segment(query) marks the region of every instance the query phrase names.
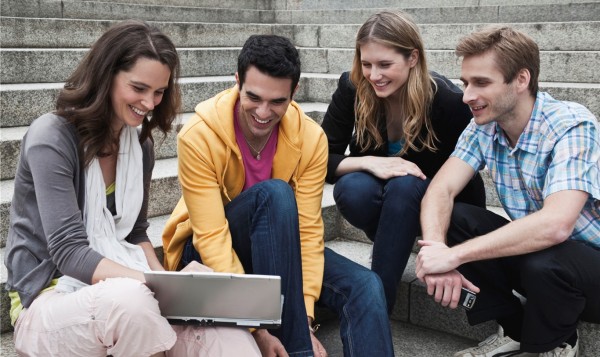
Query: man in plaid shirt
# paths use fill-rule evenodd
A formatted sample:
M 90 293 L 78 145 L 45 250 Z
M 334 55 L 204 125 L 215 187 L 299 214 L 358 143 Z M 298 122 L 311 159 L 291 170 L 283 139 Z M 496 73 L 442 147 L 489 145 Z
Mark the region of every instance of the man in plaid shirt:
M 457 45 L 456 54 L 463 58 L 461 77 L 464 87 L 463 101 L 470 106 L 474 119 L 463 133 L 453 154 L 434 178 L 422 202 L 421 221 L 423 237 L 416 267 L 417 277 L 426 283 L 428 293 L 444 306 L 457 307 L 462 286 L 477 293 L 476 303 L 467 315 L 471 325 L 494 319 L 501 325 L 499 331 L 476 347 L 458 352 L 454 356 L 510 356 L 534 353 L 544 356 L 576 356 L 578 352 L 577 324 L 580 319 L 600 324 L 600 128 L 597 120 L 591 112 L 579 104 L 555 100 L 549 94 L 538 91 L 539 51 L 534 41 L 525 34 L 507 27 L 489 27 L 464 38 Z M 511 221 L 484 209 L 452 201 L 475 173 L 487 166 L 502 204 Z

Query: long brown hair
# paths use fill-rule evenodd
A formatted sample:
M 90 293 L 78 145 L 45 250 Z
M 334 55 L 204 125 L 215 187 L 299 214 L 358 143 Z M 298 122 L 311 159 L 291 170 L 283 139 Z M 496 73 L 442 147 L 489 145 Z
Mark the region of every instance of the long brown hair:
M 148 138 L 152 139 L 152 129 L 157 128 L 165 135 L 169 131 L 181 105 L 181 95 L 177 81 L 179 77 L 180 65 L 175 47 L 169 38 L 157 28 L 140 21 L 128 20 L 112 26 L 97 40 L 75 70 L 67 80 L 57 99 L 56 108 L 57 114 L 64 117 L 75 126 L 79 137 L 79 148 L 83 155 L 83 160 L 85 167 L 104 148 L 112 145 L 111 122 L 114 115 L 110 94 L 114 78 L 119 71 L 129 71 L 140 57 L 155 60 L 169 67 L 171 73 L 168 86 L 159 105 L 154 108 L 151 118 L 144 118 L 139 139 L 142 144 Z
M 401 113 L 404 145 L 400 154 L 404 154 L 409 149 L 420 151 L 424 149 L 435 151 L 436 136 L 431 127 L 429 113 L 435 90 L 435 83 L 428 71 L 423 42 L 418 28 L 409 15 L 401 11 L 382 11 L 371 16 L 359 29 L 356 39 L 356 49 L 350 78 L 357 90 L 355 102 L 357 145 L 363 152 L 372 147 L 379 148 L 385 143 L 378 129 L 380 117 L 385 114 L 385 107 L 383 101 L 377 97 L 370 83 L 363 75 L 361 59 L 361 46 L 370 42 L 375 42 L 391 48 L 408 59 L 415 49 L 418 53 L 418 60 L 415 66 L 410 69 L 407 81 L 400 89 Z M 424 125 L 428 129 L 425 137 L 419 136 Z

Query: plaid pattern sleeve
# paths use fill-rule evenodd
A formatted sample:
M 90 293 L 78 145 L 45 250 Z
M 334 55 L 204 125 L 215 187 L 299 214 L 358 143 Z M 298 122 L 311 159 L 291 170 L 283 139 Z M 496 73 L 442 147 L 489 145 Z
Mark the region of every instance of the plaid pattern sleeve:
M 486 132 L 482 132 L 476 123 L 472 119 L 468 126 L 467 126 L 458 139 L 455 149 L 451 155 L 464 161 L 472 167 L 477 172 L 485 167 L 485 162 L 482 150 L 480 144 L 492 141 L 494 135 L 490 135 Z M 484 135 L 484 141 L 480 141 L 478 137 L 480 135 Z
M 571 128 L 556 144 L 552 153 L 552 160 L 549 166 L 544 187 L 544 198 L 553 193 L 563 190 L 580 190 L 588 193 L 597 200 L 600 200 L 600 171 L 599 167 L 600 157 L 600 133 L 598 133 L 598 125 L 590 121 L 585 121 Z

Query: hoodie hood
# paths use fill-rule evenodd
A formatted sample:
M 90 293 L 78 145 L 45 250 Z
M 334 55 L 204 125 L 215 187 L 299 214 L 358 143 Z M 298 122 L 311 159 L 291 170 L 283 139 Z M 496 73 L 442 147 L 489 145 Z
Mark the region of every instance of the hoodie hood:
M 197 105 L 195 109 L 196 113 L 229 148 L 238 155 L 241 155 L 235 138 L 234 123 L 234 112 L 235 104 L 239 97 L 239 92 L 237 85 L 220 93 L 214 97 Z M 303 120 L 305 117 L 303 111 L 295 101 L 291 101 L 285 114 L 282 118 L 279 124 L 279 131 L 278 148 L 280 140 L 285 140 L 288 145 L 301 149 L 301 139 L 304 134 L 304 125 Z

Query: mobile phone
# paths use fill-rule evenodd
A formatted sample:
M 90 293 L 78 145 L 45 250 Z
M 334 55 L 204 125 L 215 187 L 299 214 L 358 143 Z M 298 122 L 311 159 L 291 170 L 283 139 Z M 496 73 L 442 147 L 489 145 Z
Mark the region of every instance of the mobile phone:
M 476 293 L 470 290 L 463 287 L 461 290 L 461 293 L 459 302 L 459 306 L 461 306 L 466 309 L 469 310 L 473 307 L 476 301 L 477 296 Z

